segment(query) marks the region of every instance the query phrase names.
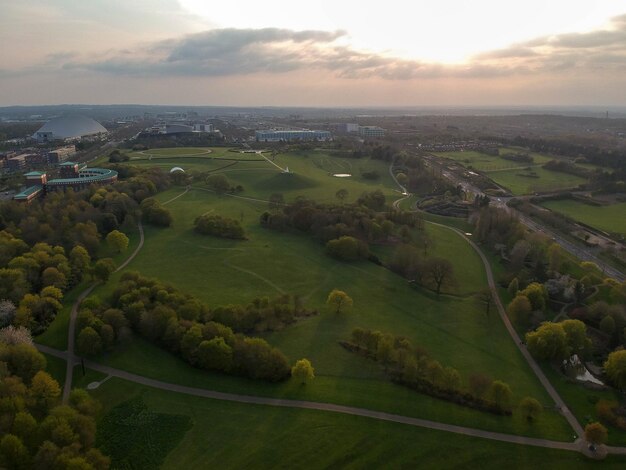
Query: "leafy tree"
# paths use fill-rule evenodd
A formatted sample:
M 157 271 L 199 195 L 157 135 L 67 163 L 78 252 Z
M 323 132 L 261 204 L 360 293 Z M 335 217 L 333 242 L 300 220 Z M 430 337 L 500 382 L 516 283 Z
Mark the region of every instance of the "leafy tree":
M 563 329 L 565 333 L 568 350 L 570 354 L 578 354 L 579 356 L 584 355 L 591 346 L 591 341 L 586 334 L 586 326 L 581 320 L 575 320 L 569 319 L 561 322 L 559 324 Z
M 335 195 L 338 200 L 342 203 L 343 203 L 348 196 L 348 190 L 342 188 L 337 191 Z
M 298 381 L 303 385 L 309 382 L 314 379 L 314 369 L 311 363 L 308 359 L 304 358 L 297 361 L 291 369 L 291 373 L 292 377 Z
M 211 235 L 224 238 L 235 239 L 245 239 L 245 234 L 243 228 L 238 220 L 214 214 L 198 216 L 194 222 L 196 232 L 203 234 Z
M 112 230 L 106 237 L 106 241 L 109 246 L 117 252 L 120 253 L 124 251 L 128 248 L 129 244 L 129 239 L 124 233 L 117 230 Z
M 584 432 L 585 434 L 585 439 L 589 442 L 593 444 L 598 445 L 606 443 L 608 436 L 608 432 L 606 428 L 601 424 L 597 422 L 586 424 Z
M 507 308 L 507 313 L 512 320 L 518 323 L 526 323 L 529 319 L 532 309 L 531 303 L 525 295 L 519 294 L 510 302 Z
M 534 282 L 528 285 L 525 289 L 520 292 L 520 294 L 526 296 L 530 302 L 533 310 L 539 310 L 543 311 L 545 309 L 547 297 L 547 292 L 545 288 L 542 284 Z
M 479 398 L 484 397 L 489 389 L 490 389 L 493 382 L 493 379 L 485 374 L 481 373 L 474 373 L 469 376 L 469 388 L 473 395 Z
M 450 390 L 459 390 L 461 387 L 461 378 L 459 372 L 455 369 L 451 367 L 445 367 L 443 371 L 442 378 L 442 384 L 445 389 Z
M 0 300 L 0 327 L 5 327 L 11 323 L 15 315 L 16 311 L 16 307 L 14 303 L 9 300 Z
M 77 352 L 81 355 L 90 356 L 96 356 L 102 352 L 102 341 L 98 333 L 91 327 L 84 327 L 81 331 L 78 336 L 76 344 L 77 348 Z
M 279 193 L 274 193 L 270 195 L 268 205 L 270 210 L 279 210 L 284 204 L 284 198 L 283 194 Z
M 10 325 L 0 329 L 0 342 L 10 345 L 25 344 L 33 346 L 33 342 L 30 330 L 22 326 L 17 327 Z
M 87 272 L 91 263 L 91 258 L 88 252 L 84 247 L 78 245 L 71 249 L 69 258 L 71 269 L 72 274 L 76 281 L 79 282 Z
M 604 364 L 604 369 L 606 374 L 613 384 L 615 384 L 620 390 L 626 390 L 626 350 L 621 350 L 615 351 L 609 354 L 607 359 Z
M 559 272 L 563 263 L 564 254 L 562 248 L 556 243 L 552 243 L 548 249 L 548 253 L 549 265 L 551 271 Z
M 350 236 L 342 236 L 339 238 L 328 241 L 326 245 L 326 252 L 331 256 L 341 260 L 350 261 L 357 261 L 355 260 L 366 258 L 369 251 L 366 244 L 360 240 Z
M 29 383 L 38 371 L 46 368 L 46 360 L 44 356 L 35 349 L 32 345 L 26 344 L 19 344 L 11 346 L 0 347 L 0 362 L 6 362 L 10 371 L 15 375 L 21 378 L 25 383 Z
M 608 315 L 607 314 L 600 322 L 599 326 L 600 330 L 609 336 L 613 335 L 616 329 L 616 326 L 615 321 L 612 316 Z
M 508 384 L 498 380 L 497 380 L 492 383 L 489 392 L 489 396 L 491 400 L 495 403 L 497 407 L 504 411 L 507 411 L 511 409 L 512 396 L 512 392 Z
M 214 174 L 207 177 L 206 182 L 208 186 L 219 194 L 229 191 L 231 188 L 231 183 L 225 175 L 221 174 Z
M 38 409 L 42 410 L 46 410 L 52 407 L 59 398 L 61 391 L 59 384 L 45 371 L 40 371 L 35 374 L 32 380 L 30 391 L 32 397 Z
M 427 260 L 424 266 L 426 280 L 433 286 L 437 294 L 440 295 L 441 289 L 445 287 L 453 287 L 456 283 L 454 275 L 454 267 L 448 260 L 443 258 L 434 257 Z
M 110 258 L 104 258 L 97 261 L 93 269 L 93 274 L 96 279 L 102 282 L 107 282 L 111 274 L 115 271 L 116 267 L 115 262 Z
M 514 277 L 509 284 L 508 289 L 508 293 L 512 296 L 514 296 L 518 293 L 519 289 L 519 282 L 517 278 L 518 277 Z
M 0 268 L 0 298 L 7 299 L 16 304 L 22 299 L 24 295 L 31 291 L 31 285 L 27 280 L 24 272 L 20 269 L 14 269 Z
M 37 422 L 33 416 L 27 411 L 18 411 L 15 415 L 11 429 L 11 432 L 22 440 L 27 446 L 31 446 L 34 442 L 36 438 L 37 428 Z
M 567 343 L 567 337 L 563 327 L 559 324 L 549 322 L 545 322 L 535 330 L 526 334 L 526 340 L 529 352 L 537 358 L 545 360 L 561 360 L 569 356 L 570 352 Z
M 6 434 L 0 441 L 0 462 L 4 468 L 17 469 L 29 469 L 31 462 L 30 456 L 26 447 L 23 443 L 21 439 L 13 434 Z
M 225 341 L 223 337 L 216 337 L 209 340 L 204 340 L 199 344 L 197 353 L 199 366 L 211 370 L 216 370 L 226 372 L 230 371 L 232 367 L 233 354 L 232 349 Z
M 335 313 L 339 314 L 340 313 L 345 312 L 351 309 L 353 305 L 353 300 L 343 291 L 337 289 L 333 289 L 330 293 L 327 299 L 327 304 L 335 309 Z
M 48 267 L 43 271 L 41 280 L 43 286 L 52 286 L 62 290 L 66 289 L 67 281 L 66 276 L 62 273 L 55 267 Z
M 525 397 L 520 401 L 519 407 L 523 417 L 528 421 L 532 421 L 536 419 L 539 414 L 543 409 L 542 405 L 535 398 L 529 397 Z

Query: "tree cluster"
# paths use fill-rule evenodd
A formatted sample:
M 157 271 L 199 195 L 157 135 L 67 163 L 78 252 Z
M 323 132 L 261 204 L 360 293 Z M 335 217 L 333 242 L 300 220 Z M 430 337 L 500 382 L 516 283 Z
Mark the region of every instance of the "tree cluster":
M 451 367 L 446 367 L 431 357 L 425 349 L 415 346 L 405 337 L 359 328 L 352 330 L 351 341 L 340 343 L 347 349 L 376 361 L 383 366 L 388 376 L 395 382 L 426 394 L 462 405 L 498 414 L 510 415 L 512 408 L 512 391 L 506 383 L 481 376 L 473 385 L 471 379 L 469 389 L 464 388 L 459 372 Z
M 527 333 L 525 337 L 529 352 L 536 358 L 544 360 L 553 360 L 560 361 L 569 357 L 573 354 L 583 357 L 588 354 L 591 343 L 587 336 L 586 327 L 584 323 L 578 320 L 565 320 L 558 323 L 548 322 L 544 322 L 535 330 Z
M 273 318 L 263 318 L 266 327 L 273 319 L 277 322 L 293 318 L 286 298 L 272 303 L 259 299 L 248 309 L 232 306 L 211 310 L 192 296 L 182 294 L 172 287 L 155 280 L 141 277 L 138 273 L 127 272 L 122 277 L 108 304 L 104 304 L 97 301 L 88 301 L 79 314 L 77 344 L 79 353 L 89 355 L 96 354 L 124 336 L 124 329 L 129 327 L 147 339 L 181 357 L 195 367 L 270 381 L 284 380 L 291 371 L 284 353 L 270 346 L 264 339 L 248 337 L 215 320 L 229 319 L 243 327 L 253 327 L 255 320 L 266 314 Z M 286 319 L 279 316 L 287 311 Z
M 243 228 L 238 220 L 214 214 L 209 214 L 197 217 L 194 222 L 195 231 L 201 234 L 231 239 L 237 239 L 242 240 L 246 238 Z
M 109 460 L 94 446 L 96 431 L 95 415 L 99 412 L 99 404 L 84 390 L 76 389 L 72 391 L 68 405 L 60 405 L 61 387 L 45 370 L 46 359 L 30 344 L 10 344 L 0 343 L 0 435 L 0 466 L 11 469 L 46 468 L 52 469 L 61 468 L 92 469 L 103 470 L 109 468 Z
M 171 212 L 166 208 L 157 200 L 153 198 L 146 198 L 141 203 L 140 207 L 142 215 L 142 219 L 149 224 L 162 227 L 167 227 L 171 226 L 173 219 Z

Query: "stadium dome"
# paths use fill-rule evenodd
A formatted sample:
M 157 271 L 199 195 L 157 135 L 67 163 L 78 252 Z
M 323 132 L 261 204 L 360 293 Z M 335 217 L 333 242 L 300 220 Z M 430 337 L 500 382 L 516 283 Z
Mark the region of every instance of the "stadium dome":
M 76 138 L 107 132 L 106 128 L 94 120 L 84 116 L 66 116 L 52 119 L 43 125 L 32 137 L 40 141 L 45 141 L 61 139 Z
M 185 172 L 183 171 L 185 170 L 180 167 L 173 167 L 170 171 L 170 173 L 181 172 Z

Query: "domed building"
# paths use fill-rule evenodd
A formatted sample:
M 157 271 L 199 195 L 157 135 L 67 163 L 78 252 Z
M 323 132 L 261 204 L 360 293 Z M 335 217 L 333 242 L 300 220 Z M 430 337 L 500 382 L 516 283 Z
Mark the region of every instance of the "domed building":
M 52 119 L 43 125 L 33 136 L 38 142 L 46 142 L 56 140 L 74 139 L 109 132 L 101 124 L 90 118 L 83 116 L 65 116 Z

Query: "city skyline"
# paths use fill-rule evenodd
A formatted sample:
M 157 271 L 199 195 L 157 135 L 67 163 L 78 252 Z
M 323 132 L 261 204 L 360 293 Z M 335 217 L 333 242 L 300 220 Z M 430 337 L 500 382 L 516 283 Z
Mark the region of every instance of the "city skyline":
M 550 6 L 532 0 L 521 6 L 482 1 L 472 3 L 471 9 L 465 2 L 446 1 L 435 7 L 419 1 L 409 7 L 394 0 L 385 4 L 342 2 L 340 7 L 324 0 L 299 13 L 300 6 L 271 1 L 260 4 L 241 2 L 209 8 L 207 2 L 190 0 L 147 2 L 96 1 L 84 4 L 66 0 L 52 2 L 32 1 L 0 5 L 0 38 L 5 46 L 0 53 L 0 105 L 78 103 L 106 104 L 113 103 L 257 106 L 350 106 L 489 105 L 626 105 L 623 89 L 626 82 L 626 9 L 613 2 L 550 2 Z

